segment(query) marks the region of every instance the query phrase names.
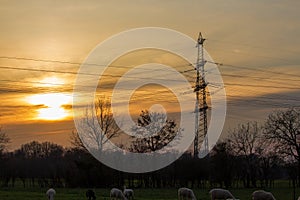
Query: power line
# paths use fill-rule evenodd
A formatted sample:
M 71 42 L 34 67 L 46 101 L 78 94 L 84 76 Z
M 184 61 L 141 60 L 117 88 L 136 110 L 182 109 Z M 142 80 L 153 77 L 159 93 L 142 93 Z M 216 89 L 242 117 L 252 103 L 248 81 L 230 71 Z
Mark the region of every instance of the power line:
M 293 104 L 285 102 L 278 102 L 278 103 L 270 101 L 270 100 L 274 100 L 273 98 L 255 99 L 254 98 L 250 99 L 241 99 L 240 96 L 232 95 L 227 95 L 227 96 L 232 98 L 236 98 L 239 100 L 234 100 L 228 101 L 228 104 L 234 105 L 241 106 L 241 102 L 243 102 L 247 103 L 247 105 L 251 104 L 257 106 L 259 105 L 266 106 L 266 105 L 278 107 L 298 107 L 300 106 L 300 102 L 298 105 L 294 103 Z
M 254 79 L 261 80 L 273 83 L 279 83 L 275 81 L 274 78 L 267 77 L 263 77 L 248 75 L 241 75 L 233 74 L 221 73 L 222 76 L 225 76 L 237 78 L 249 78 Z M 297 79 L 280 78 L 276 77 L 276 80 L 289 81 L 296 82 L 300 82 L 300 79 L 296 80 Z M 273 80 L 268 80 L 271 79 Z
M 30 61 L 39 62 L 54 63 L 65 64 L 72 65 L 76 65 L 81 66 L 79 65 L 91 66 L 95 66 L 104 67 L 108 66 L 113 68 L 117 68 L 130 69 L 132 68 L 132 66 L 124 65 L 111 65 L 95 63 L 85 63 L 87 62 L 82 63 L 76 62 L 66 61 L 56 60 L 44 59 L 30 58 L 22 57 L 4 56 L 0 56 L 0 59 L 18 60 Z M 146 70 L 153 71 L 152 69 L 144 69 Z M 186 65 L 182 65 L 180 66 L 175 66 L 177 67 L 181 67 Z M 189 63 L 187 66 L 191 66 Z M 167 71 L 166 69 L 165 71 Z M 163 72 L 163 69 L 162 70 Z
M 228 64 L 219 62 L 217 62 L 205 61 L 207 62 L 218 65 L 218 66 L 222 67 L 222 66 L 234 68 L 250 70 L 251 71 L 259 71 L 265 73 L 269 73 L 278 75 L 278 73 L 280 73 L 280 75 L 292 76 L 293 77 L 299 78 L 299 76 L 294 74 L 285 73 L 281 72 L 275 72 L 273 71 L 260 69 L 263 67 L 252 67 L 237 65 Z
M 209 41 L 211 41 L 215 42 L 228 44 L 240 46 L 244 46 L 252 48 L 263 49 L 274 51 L 274 48 L 270 48 L 263 46 L 253 45 L 253 43 L 249 44 L 245 43 L 238 43 L 230 41 L 219 40 L 213 39 L 209 39 Z M 289 50 L 291 49 L 282 49 L 282 47 L 277 49 L 281 50 L 279 51 L 282 52 L 286 52 L 291 53 L 299 56 L 300 52 L 294 51 Z
M 300 90 L 300 87 L 294 87 L 278 86 L 262 85 L 245 84 L 231 83 L 225 83 L 225 85 L 238 86 L 245 86 L 254 87 L 265 88 L 269 88 L 284 89 L 299 90 Z
M 20 57 L 4 56 L 0 56 L 0 58 L 4 59 L 23 60 L 40 62 L 61 63 L 59 64 L 81 65 L 83 64 L 83 63 L 66 61 L 57 60 L 41 59 L 32 58 Z M 218 65 L 219 66 L 224 66 L 242 69 L 245 69 L 255 71 L 260 71 L 260 72 L 276 74 L 278 75 L 278 72 L 276 72 L 268 70 L 264 70 L 259 67 L 251 68 L 253 67 L 241 66 L 223 63 L 218 62 L 206 61 L 206 62 Z M 116 68 L 123 68 L 128 69 L 132 68 L 132 66 L 122 65 L 109 65 L 109 67 Z M 101 66 L 103 67 L 107 66 L 103 64 L 91 63 L 84 63 L 84 64 L 88 66 Z M 299 76 L 292 74 L 284 73 L 280 72 L 281 75 L 284 75 L 291 76 L 299 78 Z M 186 64 L 188 65 L 175 66 L 178 67 L 192 67 L 192 64 Z M 190 70 L 185 70 L 181 72 L 183 73 L 193 71 L 193 69 L 188 69 Z M 152 72 L 154 70 L 150 69 L 145 69 L 146 71 L 148 70 Z M 88 75 L 92 75 L 90 74 L 85 74 Z M 193 63 L 194 65 L 197 63 Z M 169 71 L 167 70 L 166 70 L 164 71 Z
M 78 72 L 62 71 L 56 70 L 36 69 L 28 68 L 24 68 L 8 66 L 0 66 L 0 68 L 4 69 L 17 70 L 32 71 L 39 72 L 56 73 L 76 75 L 78 74 Z M 51 62 L 65 64 L 79 65 L 82 63 L 63 61 L 56 60 L 38 59 L 31 58 L 13 57 L 1 56 L 0 58 L 10 59 L 25 60 L 43 62 Z M 278 72 L 267 70 L 260 69 L 249 67 L 233 65 L 228 64 L 224 64 L 216 62 L 206 61 L 221 66 L 234 67 L 232 68 L 244 69 L 254 71 L 259 71 L 265 73 L 270 73 L 278 75 Z M 265 85 L 240 84 L 232 83 L 226 83 L 226 85 L 237 86 L 247 86 L 251 87 L 270 88 L 289 89 L 293 89 L 297 90 L 300 89 L 299 87 L 284 87 Z M 270 77 L 257 77 L 241 75 L 231 74 L 227 74 L 223 73 L 222 76 L 225 76 L 239 78 L 248 78 L 262 80 L 274 83 L 281 84 L 270 79 L 269 81 Z M 296 82 L 300 80 L 285 78 L 280 78 L 280 77 L 275 80 L 291 81 Z M 280 75 L 290 76 L 294 77 L 299 78 L 298 75 L 285 73 L 280 72 Z M 104 76 L 115 78 L 119 78 L 123 76 L 119 75 L 115 75 L 105 74 Z M 179 73 L 188 73 L 195 70 L 193 69 L 187 69 L 189 70 L 184 70 Z M 17 88 L 14 92 L 18 92 L 22 93 L 23 92 L 22 88 Z M 131 68 L 126 66 L 111 66 L 113 67 L 126 68 Z M 93 64 L 89 63 L 86 65 L 90 65 L 105 66 L 100 64 Z M 83 75 L 87 75 L 96 76 L 95 74 L 83 73 Z M 195 78 L 188 74 L 184 75 L 192 79 Z M 192 66 L 192 64 L 188 64 L 190 65 L 184 65 L 180 67 L 185 67 Z M 24 81 L 23 82 L 29 83 L 38 83 L 36 82 Z M 2 88 L 2 91 L 4 92 L 9 88 Z M 131 78 L 138 79 L 141 77 L 134 77 L 128 77 Z M 7 82 L 10 80 L 2 80 L 1 81 Z M 30 87 L 33 89 L 37 89 L 37 87 Z M 179 80 L 171 80 L 177 82 Z M 60 85 L 58 84 L 50 84 L 52 85 Z M 161 75 L 167 75 L 166 73 Z M 23 81 L 17 81 L 21 83 Z M 150 69 L 144 69 L 147 70 L 152 70 Z M 9 82 L 14 82 L 13 80 Z M 49 84 L 49 83 L 43 83 L 45 84 Z M 43 90 L 47 91 L 46 89 Z M 144 79 L 146 78 L 141 78 Z M 152 79 L 154 78 L 149 78 Z M 297 85 L 292 85 L 295 86 Z
M 65 61 L 55 60 L 40 59 L 21 57 L 14 57 L 4 56 L 0 56 L 0 58 L 11 59 L 22 60 L 26 60 L 44 62 L 49 62 L 65 64 L 77 65 L 81 65 L 83 63 Z M 220 66 L 225 66 L 237 68 L 258 71 L 268 73 L 272 73 L 279 74 L 276 72 L 268 70 L 264 70 L 255 68 L 256 69 L 250 68 L 252 67 L 239 66 L 228 64 L 218 63 L 220 62 L 205 61 L 207 62 L 219 65 Z M 26 68 L 27 69 L 22 68 L 12 67 L 6 67 L 2 66 L 0 68 L 7 69 L 9 68 L 12 69 L 20 70 L 37 71 L 47 72 L 62 73 L 77 74 L 77 72 L 68 72 L 53 70 L 42 70 Z M 114 65 L 110 65 L 110 67 L 125 68 L 131 68 L 130 66 Z M 103 64 L 84 63 L 86 64 L 84 65 L 102 66 L 106 66 Z M 288 74 L 280 72 L 281 76 L 283 74 L 289 76 L 293 76 L 299 78 L 297 75 L 292 74 Z M 193 69 L 188 69 L 190 70 L 185 70 L 180 73 L 183 73 L 193 71 Z M 281 79 L 283 80 L 298 81 L 300 80 L 287 79 Z M 182 67 L 192 66 L 192 64 L 187 64 L 189 65 L 183 65 Z M 152 69 L 142 69 L 144 70 L 148 70 L 153 71 Z M 95 74 L 90 74 L 86 74 L 83 75 L 93 75 Z M 108 75 L 111 76 L 113 75 Z M 233 76 L 235 75 L 230 75 Z M 242 75 L 237 75 L 240 76 Z
M 226 83 L 209 83 L 210 85 L 214 85 L 218 87 L 223 84 L 226 86 L 226 85 L 235 86 L 244 86 L 258 88 L 268 88 L 281 89 L 285 89 L 300 90 L 300 87 L 293 87 L 281 86 L 261 85 L 250 84 L 236 83 L 224 82 Z M 22 87 L 15 85 L 7 85 L 10 86 L 6 88 L 2 86 L 2 90 L 9 89 L 11 89 L 15 87 L 20 87 L 16 89 L 19 90 L 22 92 L 22 89 L 27 88 L 36 90 L 40 90 L 45 91 L 54 90 L 63 92 L 72 91 L 72 89 L 73 85 L 69 85 L 70 87 L 69 89 L 58 87 L 44 87 L 30 86 L 26 86 Z M 19 81 L 3 79 L 1 80 L 0 78 L 0 82 L 4 82 L 21 83 L 41 84 L 56 86 L 66 86 L 65 84 L 55 83 L 47 83 L 35 81 Z M 111 87 L 107 86 L 100 86 L 100 88 L 108 89 L 112 89 Z M 91 86 L 79 85 L 77 86 L 84 87 L 89 87 Z M 128 88 L 119 88 L 125 90 Z M 234 77 L 235 77 L 235 75 L 231 75 Z M 1 69 L 1 65 L 0 67 Z
M 5 69 L 18 70 L 22 70 L 40 72 L 56 73 L 65 74 L 70 74 L 75 75 L 80 74 L 85 75 L 96 76 L 95 74 L 85 73 L 72 72 L 68 71 L 48 70 L 42 69 L 22 68 L 9 66 L 0 66 L 0 68 Z M 79 65 L 80 63 L 64 61 L 54 60 L 38 59 L 28 58 L 16 57 L 12 57 L 2 56 L 0 58 L 13 59 L 27 60 L 45 62 L 51 62 L 67 64 L 74 64 Z M 242 69 L 258 71 L 266 73 L 272 73 L 278 75 L 278 73 L 273 71 L 259 69 L 255 68 L 255 69 L 248 67 L 232 65 L 228 64 L 224 64 L 216 62 L 207 61 L 207 62 L 219 65 L 220 66 L 225 66 L 237 68 Z M 243 77 L 257 79 L 262 79 L 265 81 L 274 83 L 278 83 L 278 82 L 267 80 L 271 78 L 268 78 L 256 77 L 239 75 L 225 74 L 221 74 L 224 76 L 234 77 L 241 78 Z M 112 75 L 104 74 L 103 76 L 115 78 L 119 78 L 122 76 L 118 75 Z M 300 81 L 300 80 L 291 79 L 283 78 L 276 78 L 277 80 L 294 81 Z M 299 78 L 297 75 L 292 74 L 280 73 L 280 75 L 284 75 L 291 76 Z M 195 70 L 193 69 L 189 69 L 187 70 L 181 71 L 181 73 L 187 73 Z M 112 66 L 115 67 L 123 67 L 128 68 L 128 66 Z M 102 66 L 104 65 L 94 64 L 87 64 L 90 65 L 95 65 Z M 299 89 L 297 88 L 293 88 L 289 87 L 285 89 Z M 190 78 L 194 78 L 187 74 L 185 75 Z M 141 77 L 131 77 L 129 78 L 133 78 L 137 79 Z M 178 80 L 169 80 L 178 82 Z M 190 64 L 186 66 L 190 66 L 193 64 Z M 153 77 L 149 79 L 153 80 Z M 144 69 L 147 70 L 152 70 L 150 69 Z M 251 86 L 249 85 L 244 85 L 247 86 Z M 242 85 L 240 84 L 240 86 L 244 86 Z M 259 86 L 254 86 L 257 87 Z M 275 87 L 277 86 L 272 86 Z
M 45 69 L 36 69 L 20 67 L 4 66 L 0 66 L 0 69 L 17 70 L 27 71 L 40 72 L 54 73 L 65 74 L 79 75 L 83 75 L 94 76 L 99 77 L 99 75 L 92 73 L 72 72 L 70 71 L 49 70 Z M 160 80 L 164 80 L 177 82 L 181 82 L 180 80 L 176 79 L 161 79 L 146 77 L 131 76 L 127 76 L 127 78 L 141 79 Z M 119 78 L 124 77 L 121 75 L 115 75 L 107 74 L 103 74 L 100 76 L 115 78 Z M 182 72 L 184 73 L 189 72 L 186 70 Z M 162 74 L 165 75 L 169 75 L 167 74 Z M 169 70 L 168 72 L 170 72 Z
M 292 74 L 286 73 L 281 72 L 276 72 L 268 70 L 263 70 L 259 68 L 256 67 L 254 68 L 244 66 L 240 66 L 228 64 L 221 64 L 221 66 L 225 66 L 235 68 L 244 69 L 253 71 L 257 71 L 265 73 L 269 73 L 278 75 L 278 73 L 280 73 L 280 75 L 292 76 L 293 77 L 299 78 L 299 75 Z

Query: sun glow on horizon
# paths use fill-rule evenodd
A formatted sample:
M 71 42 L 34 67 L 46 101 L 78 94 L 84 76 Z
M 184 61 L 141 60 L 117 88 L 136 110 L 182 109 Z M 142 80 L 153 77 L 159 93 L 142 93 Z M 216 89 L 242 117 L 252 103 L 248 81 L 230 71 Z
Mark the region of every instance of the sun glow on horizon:
M 41 80 L 39 84 L 38 85 L 42 87 L 51 87 L 60 86 L 64 84 L 65 82 L 61 79 L 54 76 L 52 77 L 47 77 Z
M 33 105 L 43 105 L 46 107 L 37 109 L 38 114 L 37 115 L 36 119 L 47 120 L 61 120 L 71 115 L 70 114 L 66 109 L 61 106 L 65 105 L 70 104 L 73 98 L 69 95 L 61 93 L 48 93 L 46 94 L 37 94 L 30 96 L 27 98 L 27 102 Z

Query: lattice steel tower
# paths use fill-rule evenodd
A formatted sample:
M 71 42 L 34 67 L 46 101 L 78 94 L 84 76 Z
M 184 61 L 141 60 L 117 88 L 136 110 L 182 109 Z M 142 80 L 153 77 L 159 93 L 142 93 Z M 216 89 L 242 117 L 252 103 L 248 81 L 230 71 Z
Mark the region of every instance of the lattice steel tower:
M 197 157 L 199 153 L 199 141 L 202 137 L 203 139 L 204 150 L 208 152 L 208 140 L 206 136 L 207 134 L 207 109 L 208 109 L 206 97 L 206 90 L 207 84 L 205 80 L 205 74 L 204 67 L 206 60 L 205 62 L 204 55 L 204 50 L 203 45 L 205 40 L 202 36 L 202 35 L 200 31 L 199 36 L 197 42 L 197 46 L 198 52 L 196 66 L 196 79 L 194 92 L 196 93 L 195 115 L 195 129 L 194 150 L 194 157 Z

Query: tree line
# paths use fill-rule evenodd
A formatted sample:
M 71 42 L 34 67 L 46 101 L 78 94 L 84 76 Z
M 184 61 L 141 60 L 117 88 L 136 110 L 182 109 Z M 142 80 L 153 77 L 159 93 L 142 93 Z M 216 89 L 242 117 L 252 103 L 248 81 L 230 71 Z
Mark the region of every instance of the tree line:
M 184 153 L 180 158 L 170 165 L 158 171 L 140 174 L 126 173 L 115 170 L 104 165 L 91 156 L 78 136 L 77 132 L 73 132 L 71 137 L 72 147 L 66 148 L 50 142 L 40 142 L 34 141 L 23 145 L 13 152 L 5 152 L 5 145 L 10 140 L 1 128 L 0 131 L 0 182 L 2 187 L 14 187 L 16 181 L 20 180 L 24 187 L 47 187 L 51 185 L 58 187 L 120 187 L 124 185 L 135 188 L 144 188 L 178 187 L 182 186 L 198 188 L 219 187 L 243 187 L 247 188 L 254 187 L 272 187 L 276 179 L 287 179 L 292 184 L 300 186 L 300 110 L 292 107 L 291 109 L 275 111 L 270 114 L 263 125 L 256 122 L 249 122 L 239 125 L 228 133 L 227 137 L 219 141 L 207 157 L 202 159 L 194 158 L 191 152 Z M 174 138 L 180 131 L 175 121 L 167 119 L 165 125 L 160 132 L 145 138 L 134 140 L 128 150 L 135 152 L 149 152 L 161 148 Z M 103 107 L 98 107 L 97 120 L 107 127 L 102 130 L 112 130 L 107 132 L 93 132 L 93 127 L 89 126 L 90 134 L 95 138 L 100 138 L 102 142 L 107 142 L 101 136 L 108 134 L 111 139 L 119 132 L 112 129 L 116 126 L 111 118 L 110 111 L 106 109 L 106 102 L 97 102 Z M 165 117 L 159 114 L 143 111 L 138 119 L 137 123 L 141 128 L 149 125 L 155 118 L 160 119 Z

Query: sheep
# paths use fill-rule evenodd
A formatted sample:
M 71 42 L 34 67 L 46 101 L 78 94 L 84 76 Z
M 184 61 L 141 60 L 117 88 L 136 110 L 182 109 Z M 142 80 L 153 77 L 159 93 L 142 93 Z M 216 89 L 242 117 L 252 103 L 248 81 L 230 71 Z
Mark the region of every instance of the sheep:
M 86 191 L 86 196 L 88 200 L 96 200 L 95 192 L 93 190 L 89 189 Z
M 192 200 L 196 200 L 196 198 L 192 190 L 188 188 L 179 188 L 178 191 L 178 199 L 181 200 L 188 199 Z
M 254 191 L 252 194 L 252 199 L 255 200 L 276 200 L 272 193 L 264 191 L 265 190 L 257 190 L 259 191 Z
M 300 200 L 300 196 L 299 195 L 298 200 Z
M 116 200 L 120 199 L 123 200 L 127 200 L 127 199 L 122 192 L 122 191 L 116 188 L 112 188 L 110 194 L 110 199 L 112 200 Z
M 211 189 L 209 193 L 211 194 L 211 198 L 212 200 L 221 199 L 225 199 L 223 200 L 230 199 L 236 199 L 230 192 L 230 191 L 223 189 Z
M 123 192 L 124 196 L 128 199 L 132 199 L 133 200 L 134 198 L 134 191 L 131 189 L 126 189 L 126 186 L 124 186 L 124 188 Z
M 54 195 L 55 197 L 56 192 L 53 188 L 49 188 L 51 189 L 47 190 L 46 195 L 49 200 L 54 200 Z

